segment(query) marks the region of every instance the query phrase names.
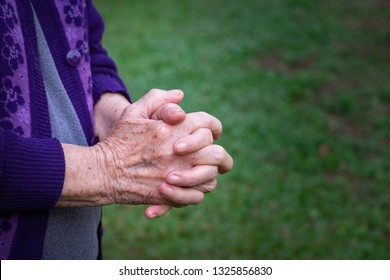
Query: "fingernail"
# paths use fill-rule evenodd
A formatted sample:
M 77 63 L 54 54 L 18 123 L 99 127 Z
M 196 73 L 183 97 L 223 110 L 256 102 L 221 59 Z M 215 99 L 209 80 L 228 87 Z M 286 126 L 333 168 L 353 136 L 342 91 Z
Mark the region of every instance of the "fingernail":
M 176 175 L 171 175 L 169 178 L 170 183 L 177 183 L 180 179 L 180 177 Z
M 161 191 L 165 194 L 168 195 L 172 193 L 173 191 L 173 190 L 170 186 L 169 187 L 166 183 L 164 187 Z
M 182 108 L 176 108 L 178 109 L 172 111 L 175 113 L 185 113 L 184 110 L 180 109 Z
M 181 142 L 177 144 L 176 148 L 178 152 L 184 152 L 187 148 L 187 144 L 182 142 Z
M 149 219 L 153 219 L 157 217 L 157 214 L 153 212 L 154 213 L 150 213 L 148 217 Z

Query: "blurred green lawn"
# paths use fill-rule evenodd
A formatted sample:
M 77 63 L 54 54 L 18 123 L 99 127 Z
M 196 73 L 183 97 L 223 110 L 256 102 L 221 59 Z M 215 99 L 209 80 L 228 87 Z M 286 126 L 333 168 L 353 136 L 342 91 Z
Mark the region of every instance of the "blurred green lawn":
M 154 220 L 144 219 L 145 206 L 111 206 L 104 209 L 104 258 L 109 259 L 390 259 L 390 3 L 385 0 L 337 0 L 323 1 L 301 0 L 172 0 L 150 1 L 100 0 L 95 2 L 106 22 L 105 46 L 115 61 L 135 101 L 151 88 L 182 88 L 186 94 L 182 107 L 187 111 L 206 111 L 218 117 L 224 125 L 224 133 L 219 141 L 235 158 L 235 168 L 219 178 L 218 188 L 199 205 L 171 211 L 167 216 Z

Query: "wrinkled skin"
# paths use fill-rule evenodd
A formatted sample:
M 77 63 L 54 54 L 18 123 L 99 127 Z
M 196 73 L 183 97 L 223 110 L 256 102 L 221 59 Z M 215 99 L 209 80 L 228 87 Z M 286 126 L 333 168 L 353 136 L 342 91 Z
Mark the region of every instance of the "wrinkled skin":
M 173 98 L 161 97 L 161 92 L 151 91 L 136 103 L 126 107 L 110 134 L 101 142 L 94 146 L 104 180 L 104 187 L 107 192 L 107 204 L 117 203 L 124 204 L 155 204 L 147 209 L 146 216 L 150 218 L 163 215 L 172 207 L 182 207 L 187 205 L 200 203 L 203 199 L 205 193 L 213 191 L 217 183 L 216 178 L 219 173 L 227 172 L 232 168 L 233 162 L 229 154 L 220 146 L 212 144 L 214 139 L 218 138 L 222 131 L 221 123 L 209 114 L 201 112 L 188 114 L 182 120 L 170 122 L 177 123 L 173 125 L 160 120 L 170 111 L 161 109 L 170 104 L 170 109 L 177 109 L 174 103 L 179 102 L 182 98 Z M 180 140 L 187 140 L 187 150 L 180 152 L 179 146 Z

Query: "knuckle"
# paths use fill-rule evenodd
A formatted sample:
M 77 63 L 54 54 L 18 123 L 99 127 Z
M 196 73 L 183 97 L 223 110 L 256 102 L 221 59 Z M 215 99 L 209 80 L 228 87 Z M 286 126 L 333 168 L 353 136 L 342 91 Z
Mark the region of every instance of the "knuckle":
M 199 113 L 202 118 L 206 120 L 206 119 L 209 120 L 211 116 L 210 114 L 204 111 L 200 111 Z
M 222 122 L 217 118 L 205 112 L 200 112 L 203 114 L 201 114 L 203 121 L 207 126 L 209 128 L 212 130 L 213 139 L 215 138 L 219 138 L 220 134 L 222 134 L 222 130 L 223 130 L 222 126 Z
M 214 119 L 214 123 L 215 123 L 214 127 L 214 131 L 217 139 L 218 138 L 220 138 L 218 137 L 222 134 L 223 128 L 222 123 L 219 119 L 215 118 Z
M 155 95 L 161 92 L 161 90 L 156 88 L 152 88 L 151 91 L 150 89 L 148 93 L 154 95 Z
M 214 123 L 217 129 L 222 130 L 222 122 L 217 118 L 213 116 L 211 116 L 212 120 Z
M 222 162 L 225 158 L 226 151 L 225 150 L 222 146 L 216 145 L 214 145 L 213 148 L 213 155 L 216 161 L 218 162 Z
M 155 134 L 157 138 L 161 139 L 165 139 L 169 135 L 172 133 L 171 128 L 167 125 L 164 124 L 166 123 L 161 123 L 156 129 L 156 134 Z
M 208 144 L 212 144 L 214 141 L 212 133 L 210 129 L 206 129 L 206 132 L 207 134 L 205 138 Z
M 206 124 L 208 127 L 212 123 L 212 119 L 211 115 L 206 112 L 202 111 L 198 111 L 200 112 L 197 112 L 198 118 L 202 120 L 202 122 Z
M 217 185 L 217 181 L 218 180 L 214 179 L 210 181 L 209 182 L 202 185 L 197 188 L 205 194 L 212 192 L 216 189 Z
M 207 116 L 209 114 L 204 111 L 199 111 L 195 113 L 199 116 L 197 117 L 203 118 Z
M 217 177 L 219 173 L 218 174 L 218 169 L 217 167 L 213 168 L 212 177 L 212 179 L 213 177 L 215 181 Z
M 217 178 L 218 174 L 218 168 L 215 166 L 211 167 L 213 168 L 209 168 L 208 172 L 207 177 L 208 178 L 211 180 L 215 180 Z
M 216 189 L 217 185 L 217 180 L 215 179 L 213 180 L 212 180 L 208 186 L 208 191 L 211 192 L 212 192 Z
M 208 128 L 201 128 L 196 131 L 197 137 L 193 139 L 196 140 L 197 145 L 198 143 L 202 143 L 202 145 L 209 145 L 213 144 L 214 140 L 213 138 L 212 131 Z

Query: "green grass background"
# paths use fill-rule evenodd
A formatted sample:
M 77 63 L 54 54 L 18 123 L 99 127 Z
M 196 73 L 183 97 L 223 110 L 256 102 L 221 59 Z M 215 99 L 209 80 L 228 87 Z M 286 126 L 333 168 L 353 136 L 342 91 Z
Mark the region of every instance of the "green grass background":
M 111 206 L 104 209 L 104 258 L 109 259 L 390 259 L 390 3 L 385 0 L 337 0 L 323 1 L 301 0 L 172 0 L 150 1 L 100 0 L 95 2 L 106 22 L 105 47 L 117 62 L 120 73 L 136 101 L 151 88 L 181 88 L 186 94 L 182 107 L 187 111 L 205 111 L 218 117 L 224 125 L 223 136 L 217 143 L 223 145 L 235 159 L 234 170 L 220 177 L 217 190 L 207 196 L 202 204 L 172 211 L 161 219 L 147 220 L 143 215 L 146 206 Z

